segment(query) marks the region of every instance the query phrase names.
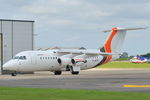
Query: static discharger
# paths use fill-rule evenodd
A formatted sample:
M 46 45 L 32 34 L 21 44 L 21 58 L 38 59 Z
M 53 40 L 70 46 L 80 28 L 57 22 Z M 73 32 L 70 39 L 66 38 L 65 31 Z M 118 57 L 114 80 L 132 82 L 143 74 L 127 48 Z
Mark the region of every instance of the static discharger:
M 142 88 L 146 87 L 150 87 L 150 85 L 123 85 L 123 87 L 134 87 L 132 88 L 137 87 L 141 88 L 144 87 Z

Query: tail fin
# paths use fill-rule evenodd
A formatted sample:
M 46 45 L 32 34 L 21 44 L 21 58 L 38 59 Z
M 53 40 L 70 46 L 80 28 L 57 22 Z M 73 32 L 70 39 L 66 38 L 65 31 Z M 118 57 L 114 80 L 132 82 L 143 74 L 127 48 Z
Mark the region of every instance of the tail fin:
M 120 28 L 116 27 L 112 29 L 113 30 L 107 30 L 103 32 L 110 32 L 111 31 L 111 33 L 109 37 L 102 48 L 100 50 L 101 52 L 114 53 L 120 53 L 123 45 L 126 34 L 126 31 L 130 30 L 134 30 L 145 29 L 147 28 Z M 107 62 L 113 57 L 111 56 L 109 56 L 106 61 Z M 118 57 L 114 57 L 117 58 L 120 56 L 118 54 Z

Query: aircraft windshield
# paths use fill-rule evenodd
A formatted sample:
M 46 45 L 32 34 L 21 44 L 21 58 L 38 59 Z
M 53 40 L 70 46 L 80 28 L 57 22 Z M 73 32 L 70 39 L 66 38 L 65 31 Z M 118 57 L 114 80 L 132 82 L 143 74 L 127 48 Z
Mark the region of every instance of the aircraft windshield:
M 26 56 L 15 56 L 14 59 L 25 60 L 26 60 Z

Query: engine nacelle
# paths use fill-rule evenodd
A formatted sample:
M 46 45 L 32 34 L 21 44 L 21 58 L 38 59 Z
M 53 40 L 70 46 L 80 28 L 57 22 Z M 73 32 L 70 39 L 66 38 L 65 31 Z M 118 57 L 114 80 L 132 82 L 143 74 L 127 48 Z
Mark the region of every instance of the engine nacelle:
M 88 61 L 82 58 L 75 58 L 71 60 L 71 63 L 76 66 L 81 66 L 87 62 Z
M 62 66 L 66 66 L 70 64 L 71 64 L 71 58 L 67 58 L 61 57 L 63 58 L 58 58 L 58 60 L 57 60 L 60 65 Z

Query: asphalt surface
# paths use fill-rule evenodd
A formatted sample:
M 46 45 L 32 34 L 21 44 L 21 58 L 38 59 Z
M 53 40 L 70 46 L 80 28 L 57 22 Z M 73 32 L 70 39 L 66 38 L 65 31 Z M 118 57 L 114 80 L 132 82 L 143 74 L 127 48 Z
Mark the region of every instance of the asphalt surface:
M 15 76 L 5 75 L 1 75 L 0 78 L 0 86 L 4 86 L 23 87 L 42 88 L 50 88 L 77 89 L 87 89 L 91 90 L 118 91 L 128 91 L 133 92 L 131 91 L 138 92 L 150 92 L 150 87 L 145 88 L 141 87 L 133 87 L 127 88 L 122 86 L 125 85 L 150 85 L 150 69 L 92 69 L 94 70 L 82 71 L 81 71 L 79 75 L 72 75 L 68 72 L 63 72 L 62 75 L 58 76 L 53 75 L 53 73 L 49 72 L 36 72 L 35 74 L 25 75 L 18 75 L 14 77 Z

